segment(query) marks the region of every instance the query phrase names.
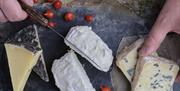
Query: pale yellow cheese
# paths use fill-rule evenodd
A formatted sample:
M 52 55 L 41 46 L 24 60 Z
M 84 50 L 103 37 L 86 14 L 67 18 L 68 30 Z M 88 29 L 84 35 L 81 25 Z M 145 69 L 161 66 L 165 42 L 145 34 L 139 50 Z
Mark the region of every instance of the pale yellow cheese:
M 129 82 L 133 82 L 132 81 L 134 74 L 135 69 L 138 58 L 138 50 L 141 46 L 143 44 L 144 40 L 143 38 L 137 40 L 129 46 L 124 48 L 118 56 L 117 54 L 117 59 L 116 64 L 121 70 L 129 81 Z M 159 56 L 158 55 L 156 52 L 151 55 Z
M 10 70 L 11 80 L 13 87 L 13 91 L 23 91 L 25 85 L 28 78 L 30 74 L 32 69 L 37 62 L 38 59 L 42 51 L 37 51 L 34 55 L 34 53 L 28 50 L 23 47 L 17 46 L 18 45 L 9 44 L 5 44 L 6 51 L 7 53 L 9 68 Z
M 128 47 L 124 48 L 122 51 L 117 57 L 116 65 L 119 67 L 129 81 L 131 82 L 134 75 L 135 68 L 138 56 L 138 50 L 141 46 L 144 41 L 144 39 L 139 39 L 136 41 Z
M 179 70 L 179 66 L 173 62 L 173 61 L 158 57 L 152 56 L 146 56 L 148 57 L 144 57 L 139 60 L 136 68 L 135 74 L 132 85 L 132 91 L 172 91 L 174 81 L 176 77 Z

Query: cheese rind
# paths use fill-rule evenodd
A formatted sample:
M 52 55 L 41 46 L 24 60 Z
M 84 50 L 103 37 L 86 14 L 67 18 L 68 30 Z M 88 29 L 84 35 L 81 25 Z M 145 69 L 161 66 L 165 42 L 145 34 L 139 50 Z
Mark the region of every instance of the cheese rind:
M 47 75 L 43 75 L 43 77 L 39 70 L 41 70 L 42 73 L 46 73 L 46 67 L 42 58 L 43 57 L 39 39 L 38 32 L 35 25 L 32 25 L 25 28 L 24 28 L 18 32 L 13 36 L 9 37 L 5 44 L 4 43 L 7 55 L 9 67 L 10 71 L 11 79 L 14 91 L 23 91 L 23 89 L 30 74 L 33 68 L 36 64 L 36 66 L 35 68 L 38 70 L 34 71 L 43 78 L 44 77 L 48 77 Z M 37 62 L 38 60 L 38 64 L 37 66 Z M 45 79 L 46 81 L 48 80 L 46 79 Z
M 18 32 L 13 36 L 8 39 L 7 43 L 13 44 L 19 46 L 24 47 L 26 49 L 35 53 L 37 51 L 42 50 L 40 41 L 37 27 L 36 25 L 31 25 L 29 26 L 24 28 Z M 43 53 L 41 53 L 41 54 L 36 65 L 35 65 L 33 69 L 37 75 L 39 75 L 41 78 L 42 79 L 47 82 L 49 81 L 49 78 L 47 72 L 45 63 Z
M 117 57 L 116 65 L 119 67 L 129 81 L 132 82 L 132 77 L 133 79 L 136 64 L 138 56 L 138 50 L 141 46 L 144 41 L 144 39 L 139 39 L 136 41 L 128 47 L 124 48 L 122 51 Z
M 33 71 L 38 75 L 39 75 L 41 79 L 47 82 L 49 82 L 49 77 L 47 72 L 46 65 L 44 58 L 43 52 L 42 52 L 37 62 L 37 64 L 33 67 Z M 33 33 L 35 40 L 36 42 L 37 40 L 37 46 L 41 49 L 42 49 L 39 37 L 39 33 L 38 29 L 36 25 L 32 25 L 27 27 L 24 29 L 24 31 L 33 32 Z
M 7 54 L 8 62 L 10 71 L 11 79 L 13 87 L 13 91 L 23 91 L 25 85 L 28 78 L 30 74 L 32 69 L 37 62 L 37 61 L 39 57 L 42 52 L 41 50 L 34 52 L 28 50 L 23 47 L 11 44 L 6 43 L 5 46 L 5 47 Z
M 69 52 L 64 55 L 64 56 L 59 59 L 55 60 L 52 66 L 52 72 L 55 79 L 56 85 L 61 91 L 95 91 L 95 89 L 93 88 L 91 83 L 85 71 L 82 66 L 77 57 L 73 51 L 69 51 Z
M 72 28 L 71 28 L 68 34 L 65 39 L 65 43 L 78 53 L 83 57 L 87 59 L 90 63 L 98 69 L 102 71 L 108 72 L 107 71 L 109 70 L 113 60 L 112 51 L 102 40 L 101 38 L 92 31 L 91 27 L 85 26 L 77 26 Z M 75 45 L 76 47 L 72 46 Z M 70 42 L 72 43 L 69 43 Z
M 171 91 L 174 81 L 177 75 L 179 70 L 179 66 L 172 61 L 164 58 L 152 56 L 146 56 L 148 57 L 143 57 L 138 60 L 138 63 L 136 69 L 135 74 L 132 85 L 132 91 Z

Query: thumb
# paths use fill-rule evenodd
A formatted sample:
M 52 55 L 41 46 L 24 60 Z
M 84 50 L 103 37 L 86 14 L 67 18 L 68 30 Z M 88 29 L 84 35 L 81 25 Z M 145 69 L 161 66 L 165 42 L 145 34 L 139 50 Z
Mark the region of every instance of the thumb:
M 139 52 L 139 55 L 142 56 L 146 56 L 151 54 L 157 50 L 162 42 L 165 38 L 168 32 L 168 31 L 161 29 L 153 28 L 151 32 L 149 34 L 142 47 Z
M 175 82 L 179 83 L 180 81 L 180 72 L 179 72 L 177 77 L 176 78 Z

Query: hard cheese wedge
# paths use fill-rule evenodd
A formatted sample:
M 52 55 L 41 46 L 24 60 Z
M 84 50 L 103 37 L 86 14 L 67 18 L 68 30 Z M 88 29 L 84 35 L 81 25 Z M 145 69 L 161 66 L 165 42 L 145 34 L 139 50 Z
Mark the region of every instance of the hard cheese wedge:
M 23 91 L 23 89 L 25 85 L 31 71 L 36 64 L 40 56 L 41 54 L 42 56 L 42 50 L 40 46 L 39 47 L 39 42 L 37 34 L 37 30 L 36 32 L 35 29 L 31 28 L 34 26 L 30 26 L 30 27 L 23 29 L 15 34 L 15 35 L 9 38 L 5 44 L 6 53 L 7 53 L 9 67 L 10 71 L 11 79 L 14 91 Z
M 98 69 L 102 71 L 103 71 L 107 72 L 109 69 L 111 65 L 113 60 L 112 51 L 102 40 L 101 38 L 92 31 L 91 27 L 85 26 L 78 26 L 71 28 L 68 34 L 65 39 L 65 43 L 78 53 L 83 57 L 87 59 L 90 63 Z
M 37 62 L 38 59 L 41 53 L 41 51 L 36 51 L 38 52 L 34 53 L 28 50 L 23 47 L 11 44 L 7 44 L 9 43 L 5 44 L 5 46 L 7 54 L 9 67 L 10 71 L 11 79 L 13 87 L 13 91 L 23 91 L 23 89 L 30 74 L 32 69 Z
M 95 91 L 95 90 L 92 86 L 92 84 L 91 84 L 89 79 L 85 71 L 82 66 L 77 57 L 73 51 L 69 51 L 69 52 L 64 55 L 64 56 L 57 60 L 55 60 L 52 66 L 52 72 L 54 76 L 57 87 L 62 91 Z
M 141 58 L 138 61 L 136 69 L 135 74 L 132 85 L 132 91 L 172 91 L 174 81 L 176 77 L 179 70 L 179 66 L 173 62 L 173 61 L 158 57 L 152 56 L 149 56 Z
M 144 41 L 144 39 L 139 39 L 136 41 L 128 47 L 124 48 L 122 51 L 117 57 L 116 65 L 119 67 L 129 81 L 131 82 L 134 75 L 135 68 L 138 56 L 138 50 L 141 46 Z

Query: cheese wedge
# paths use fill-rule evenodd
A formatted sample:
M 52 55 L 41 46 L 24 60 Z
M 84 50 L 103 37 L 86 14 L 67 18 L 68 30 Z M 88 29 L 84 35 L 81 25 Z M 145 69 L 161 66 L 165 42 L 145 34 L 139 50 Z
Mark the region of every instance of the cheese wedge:
M 49 81 L 49 77 L 47 72 L 46 65 L 44 57 L 43 52 L 42 52 L 38 60 L 36 65 L 33 67 L 33 71 L 43 80 L 47 82 Z M 32 37 L 28 39 L 31 40 L 37 41 L 36 42 L 37 45 L 33 45 L 39 47 L 41 49 L 42 49 L 40 41 L 40 36 L 39 35 L 40 31 L 43 31 L 41 30 L 35 25 L 31 25 L 21 30 L 22 31 L 26 33 L 25 36 L 26 34 L 26 39 L 27 37 L 27 36 L 31 36 Z
M 5 44 L 4 43 L 7 55 L 10 72 L 11 77 L 11 81 L 13 86 L 14 91 L 23 91 L 23 89 L 29 76 L 31 72 L 31 71 L 36 64 L 38 60 L 42 62 L 39 62 L 38 66 L 42 66 L 39 68 L 43 68 L 45 67 L 42 63 L 43 60 L 41 60 L 42 56 L 42 50 L 40 46 L 39 39 L 36 27 L 34 25 L 32 26 L 28 26 L 28 27 L 23 29 L 18 32 L 13 36 L 9 37 Z M 46 71 L 47 70 L 43 70 L 43 73 Z M 42 70 L 43 69 L 40 69 L 38 70 Z M 38 71 L 37 73 L 39 73 Z
M 138 61 L 136 69 L 135 74 L 132 85 L 132 91 L 172 91 L 174 81 L 177 75 L 179 70 L 179 66 L 177 64 L 170 60 L 167 60 L 167 59 L 155 56 L 148 56 L 146 57 L 140 58 Z
M 61 91 L 95 91 L 95 89 L 93 88 L 91 83 L 85 71 L 82 66 L 77 57 L 73 51 L 69 51 L 69 52 L 64 55 L 64 56 L 59 59 L 55 60 L 52 66 L 52 72 L 55 79 L 56 85 Z
M 38 59 L 42 51 L 38 51 L 34 53 L 34 52 L 28 50 L 23 47 L 11 44 L 6 43 L 5 46 L 5 47 L 7 54 L 9 67 L 10 71 L 11 79 L 13 87 L 13 91 L 23 91 L 23 89 L 30 74 L 32 69 L 37 62 Z
M 93 66 L 102 71 L 107 72 L 112 64 L 113 60 L 112 50 L 106 45 L 100 37 L 93 32 L 91 27 L 85 26 L 78 26 L 71 28 L 65 39 L 65 43 L 78 53 L 83 57 L 87 59 Z
M 116 65 L 119 67 L 129 81 L 132 82 L 132 77 L 133 79 L 136 64 L 138 56 L 138 50 L 141 46 L 144 41 L 144 39 L 139 39 L 136 41 L 128 47 L 124 48 L 122 51 L 117 57 Z
M 138 58 L 138 49 L 140 48 L 144 41 L 144 38 L 141 38 L 137 40 L 129 46 L 124 48 L 120 53 L 120 54 L 117 55 L 116 65 L 119 67 L 129 81 L 129 82 L 133 82 L 132 81 L 134 74 L 135 69 Z M 151 55 L 159 56 L 158 55 L 156 52 Z

